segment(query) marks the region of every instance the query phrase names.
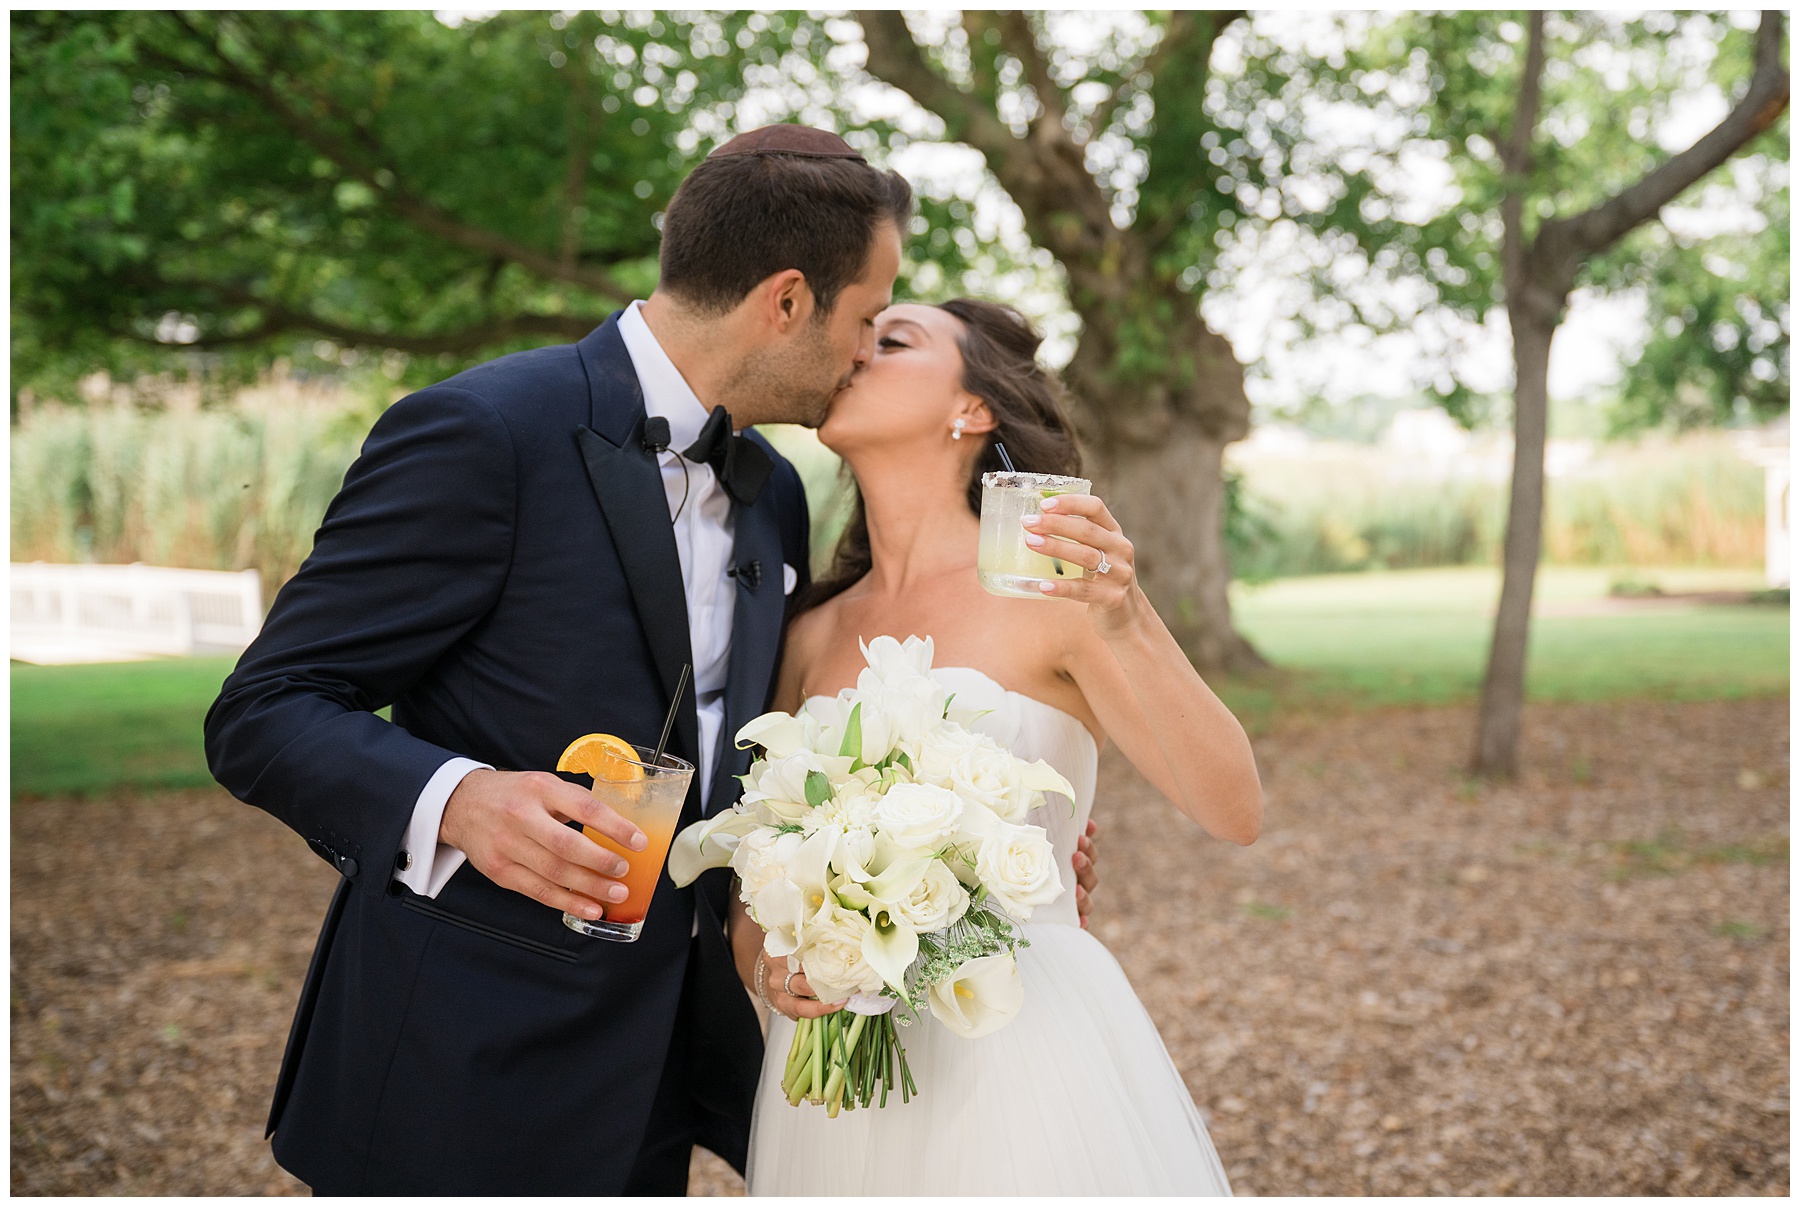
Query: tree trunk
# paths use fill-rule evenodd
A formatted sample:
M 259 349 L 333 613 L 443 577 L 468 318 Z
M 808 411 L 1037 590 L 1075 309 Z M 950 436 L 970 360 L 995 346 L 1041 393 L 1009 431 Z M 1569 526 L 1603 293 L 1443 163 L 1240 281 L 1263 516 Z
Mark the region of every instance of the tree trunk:
M 1118 444 L 1111 448 L 1091 450 L 1096 491 L 1106 500 L 1134 545 L 1141 584 L 1150 601 L 1201 673 L 1249 670 L 1267 664 L 1233 626 L 1228 595 L 1230 572 L 1223 540 L 1224 504 L 1222 457 L 1225 445 L 1191 420 L 1181 420 L 1156 444 Z
M 1248 433 L 1249 402 L 1243 388 L 1244 374 L 1227 341 L 1204 326 L 1191 296 L 1169 289 L 1168 296 L 1143 298 L 1144 275 L 1123 272 L 1102 278 L 1102 289 L 1086 287 L 1088 274 L 1072 270 L 1074 300 L 1085 325 L 1078 349 L 1066 372 L 1096 487 L 1134 544 L 1140 580 L 1147 596 L 1184 650 L 1203 673 L 1255 670 L 1268 664 L 1233 626 L 1228 591 L 1231 575 L 1224 539 L 1225 502 L 1222 457 L 1225 446 Z M 1134 360 L 1156 366 L 1127 374 L 1119 367 Z M 1134 324 L 1125 316 L 1149 312 L 1155 318 Z M 1150 349 L 1125 346 L 1154 338 Z M 1137 298 L 1128 282 L 1135 277 Z
M 1478 776 L 1509 779 L 1514 777 L 1524 695 L 1527 652 L 1536 571 L 1540 557 L 1544 501 L 1548 362 L 1556 321 L 1533 314 L 1527 304 L 1509 306 L 1516 374 L 1514 416 L 1515 447 L 1503 560 L 1503 578 L 1489 659 L 1481 693 L 1476 746 L 1471 769 Z

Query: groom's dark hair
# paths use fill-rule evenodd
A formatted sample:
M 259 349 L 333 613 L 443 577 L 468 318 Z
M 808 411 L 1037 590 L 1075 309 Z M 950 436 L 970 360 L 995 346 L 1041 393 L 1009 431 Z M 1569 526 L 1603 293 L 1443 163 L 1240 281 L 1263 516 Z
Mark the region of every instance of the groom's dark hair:
M 853 153 L 830 157 L 763 152 L 714 156 L 699 164 L 676 191 L 663 216 L 659 287 L 707 313 L 722 314 L 736 307 L 758 283 L 783 270 L 796 269 L 805 275 L 821 317 L 830 313 L 841 290 L 865 272 L 880 224 L 892 221 L 904 237 L 913 207 L 911 186 L 895 172 L 875 169 Z

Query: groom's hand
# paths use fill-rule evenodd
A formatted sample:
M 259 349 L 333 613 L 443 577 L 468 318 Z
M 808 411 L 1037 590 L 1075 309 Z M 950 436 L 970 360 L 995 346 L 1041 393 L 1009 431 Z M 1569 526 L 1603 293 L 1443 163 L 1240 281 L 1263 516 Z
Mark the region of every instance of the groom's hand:
M 1097 853 L 1093 839 L 1098 830 L 1097 822 L 1089 818 L 1084 834 L 1078 841 L 1077 850 L 1072 860 L 1077 881 L 1076 900 L 1081 928 L 1087 928 L 1093 890 L 1098 886 L 1098 880 L 1095 865 Z
M 558 910 L 593 920 L 603 918 L 603 904 L 623 902 L 627 889 L 616 880 L 627 872 L 626 861 L 564 823 L 572 820 L 587 825 L 630 850 L 643 850 L 648 841 L 639 829 L 579 787 L 546 772 L 507 772 L 479 769 L 467 774 L 447 801 L 440 825 L 439 840 L 462 851 L 475 868 L 494 882 Z

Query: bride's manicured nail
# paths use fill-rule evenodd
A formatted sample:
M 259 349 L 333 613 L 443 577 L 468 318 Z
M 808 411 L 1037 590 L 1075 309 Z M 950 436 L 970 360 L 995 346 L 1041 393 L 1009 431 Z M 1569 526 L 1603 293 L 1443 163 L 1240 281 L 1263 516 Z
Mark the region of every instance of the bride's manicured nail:
M 1055 510 L 1058 505 L 1056 497 L 1052 497 L 1043 500 L 1040 504 L 1040 510 L 1049 511 Z
M 1021 516 L 1021 524 L 1026 527 L 1034 527 L 1039 524 L 1042 516 L 1034 515 Z
M 1056 589 L 1056 584 L 1049 581 L 1039 581 L 1039 589 L 1046 594 L 1052 594 Z
M 1041 535 L 1033 533 L 1027 533 L 1024 538 L 1027 545 L 1033 547 L 1037 547 L 1042 546 L 1045 542 L 1045 538 Z

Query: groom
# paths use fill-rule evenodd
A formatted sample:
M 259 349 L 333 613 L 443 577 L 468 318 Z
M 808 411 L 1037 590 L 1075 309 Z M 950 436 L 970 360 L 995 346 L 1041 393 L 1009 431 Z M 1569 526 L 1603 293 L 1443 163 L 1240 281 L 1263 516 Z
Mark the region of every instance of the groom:
M 299 572 L 284 588 L 205 721 L 209 764 L 222 785 L 288 824 L 341 873 L 298 1005 L 268 1121 L 278 1162 L 321 1194 L 683 1194 L 696 1142 L 742 1168 L 762 1043 L 723 933 L 730 879 L 724 869 L 681 891 L 662 878 L 639 941 L 617 945 L 563 927 L 561 910 L 598 918 L 613 900 L 625 864 L 566 824 L 582 821 L 636 850 L 643 836 L 578 785 L 546 773 L 572 738 L 595 731 L 653 744 L 686 663 L 693 666 L 669 748 L 698 767 L 680 824 L 728 807 L 749 760 L 730 735 L 768 707 L 788 597 L 807 582 L 808 519 L 798 476 L 749 425 L 820 422 L 832 395 L 872 353 L 872 318 L 889 304 L 912 194 L 899 175 L 875 170 L 834 134 L 776 125 L 728 142 L 693 171 L 665 212 L 659 288 L 576 343 L 502 357 L 400 400 L 376 423 Z

